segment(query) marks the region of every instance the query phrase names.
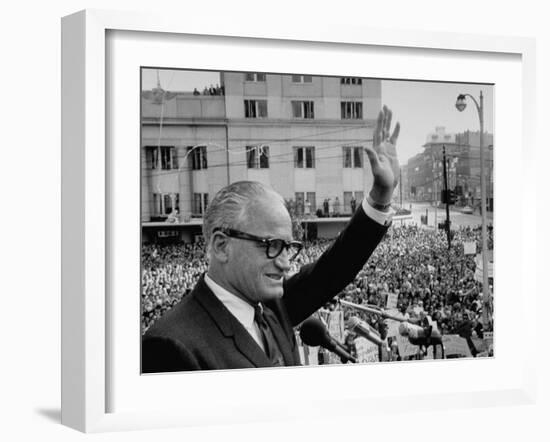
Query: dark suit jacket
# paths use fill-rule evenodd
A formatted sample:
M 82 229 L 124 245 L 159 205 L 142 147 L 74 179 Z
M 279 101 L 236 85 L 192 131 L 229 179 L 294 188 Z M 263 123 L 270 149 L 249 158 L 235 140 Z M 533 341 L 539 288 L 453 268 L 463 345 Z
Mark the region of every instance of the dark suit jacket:
M 192 292 L 154 324 L 145 334 L 142 341 L 142 372 L 147 373 L 192 370 L 268 367 L 272 366 L 265 354 L 246 330 L 212 292 L 202 277 Z M 281 299 L 266 303 L 264 313 L 278 343 L 286 365 L 299 365 L 300 361 L 293 328 L 308 317 L 345 288 L 361 269 L 385 234 L 387 228 L 368 218 L 363 210 L 357 210 L 347 227 L 315 263 L 303 266 L 301 270 L 284 282 L 284 294 Z

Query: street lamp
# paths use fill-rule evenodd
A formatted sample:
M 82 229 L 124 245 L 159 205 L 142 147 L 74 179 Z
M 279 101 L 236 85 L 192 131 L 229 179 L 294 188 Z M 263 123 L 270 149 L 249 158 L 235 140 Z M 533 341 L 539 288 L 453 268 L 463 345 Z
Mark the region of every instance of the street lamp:
M 461 112 L 466 108 L 466 95 L 462 94 L 461 94 L 457 97 L 457 101 L 455 105 L 457 109 Z
M 483 312 L 485 325 L 488 323 L 487 308 L 489 304 L 488 281 L 488 262 L 487 239 L 486 204 L 486 185 L 484 169 L 483 137 L 484 131 L 483 100 L 482 90 L 480 91 L 479 102 L 470 94 L 462 94 L 458 95 L 455 105 L 458 111 L 462 112 L 466 107 L 466 97 L 471 98 L 477 108 L 480 126 L 480 167 L 481 189 L 481 205 L 482 227 L 482 237 L 481 235 L 482 247 L 483 285 Z

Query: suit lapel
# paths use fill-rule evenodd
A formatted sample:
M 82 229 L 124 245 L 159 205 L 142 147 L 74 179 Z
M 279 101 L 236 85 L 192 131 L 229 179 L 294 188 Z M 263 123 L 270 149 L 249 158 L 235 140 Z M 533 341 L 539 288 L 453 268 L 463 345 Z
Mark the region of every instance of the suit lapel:
M 223 304 L 213 293 L 205 282 L 204 283 L 204 275 L 198 282 L 193 294 L 198 303 L 202 306 L 225 337 L 233 342 L 235 349 L 242 353 L 255 367 L 270 367 L 271 363 L 263 351 L 257 344 L 240 322 L 235 318 Z

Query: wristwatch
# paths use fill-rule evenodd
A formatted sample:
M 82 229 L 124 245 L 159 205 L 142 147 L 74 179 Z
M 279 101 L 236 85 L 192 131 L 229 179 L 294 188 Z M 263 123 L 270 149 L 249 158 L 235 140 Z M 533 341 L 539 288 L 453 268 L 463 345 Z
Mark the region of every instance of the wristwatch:
M 367 201 L 369 205 L 375 209 L 383 212 L 388 211 L 388 210 L 391 206 L 391 202 L 387 203 L 388 204 L 383 204 L 375 202 L 370 195 L 367 195 Z

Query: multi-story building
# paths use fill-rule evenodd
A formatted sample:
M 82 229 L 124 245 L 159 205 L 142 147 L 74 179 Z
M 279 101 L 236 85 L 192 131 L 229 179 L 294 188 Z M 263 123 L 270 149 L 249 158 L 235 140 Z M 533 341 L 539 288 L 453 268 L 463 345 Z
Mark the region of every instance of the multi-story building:
M 460 160 L 457 165 L 456 176 L 457 185 L 460 186 L 465 203 L 470 204 L 478 204 L 481 198 L 480 169 L 480 131 L 467 131 L 456 135 L 456 142 L 460 149 L 461 153 Z M 493 211 L 493 186 L 494 188 L 493 173 L 494 168 L 493 159 L 493 135 L 485 132 L 483 141 L 484 149 L 484 169 L 486 180 L 486 194 L 489 210 Z
M 227 183 L 227 169 L 219 166 L 226 161 L 226 153 L 222 147 L 227 145 L 227 123 L 224 97 L 220 95 L 194 95 L 190 93 L 180 92 L 170 99 L 158 101 L 142 99 L 141 174 L 141 212 L 142 222 L 164 220 L 175 209 L 189 217 L 193 214 L 201 214 L 208 203 L 208 196 L 214 189 L 218 189 Z
M 214 194 L 226 184 L 240 180 L 256 180 L 272 186 L 287 200 L 293 200 L 298 214 L 314 214 L 317 209 L 323 210 L 323 201 L 330 199 L 331 213 L 350 214 L 352 196 L 359 202 L 372 185 L 372 173 L 363 147 L 372 140 L 372 133 L 381 104 L 381 81 L 370 79 L 252 73 L 220 73 L 221 92 L 215 96 L 188 92 L 171 93 L 170 99 L 142 99 L 142 180 L 142 222 L 165 220 L 175 208 L 185 220 L 201 217 Z
M 407 199 L 414 201 L 421 201 L 438 202 L 441 197 L 441 191 L 444 187 L 443 172 L 443 146 L 445 146 L 447 165 L 447 187 L 457 192 L 458 201 L 462 204 L 479 205 L 481 196 L 480 183 L 479 132 L 466 132 L 459 134 L 450 134 L 446 132 L 444 127 L 436 127 L 435 132 L 427 135 L 426 143 L 422 146 L 425 150 L 411 158 L 406 165 L 408 182 L 406 192 Z M 484 134 L 484 152 L 486 169 L 487 191 L 487 196 L 490 208 L 492 208 L 493 170 L 493 134 Z
M 399 203 L 405 207 L 404 204 L 409 198 L 408 197 L 407 189 L 410 189 L 408 175 L 408 171 L 407 167 L 400 167 L 400 179 L 399 184 L 397 190 L 396 196 L 398 199 Z

